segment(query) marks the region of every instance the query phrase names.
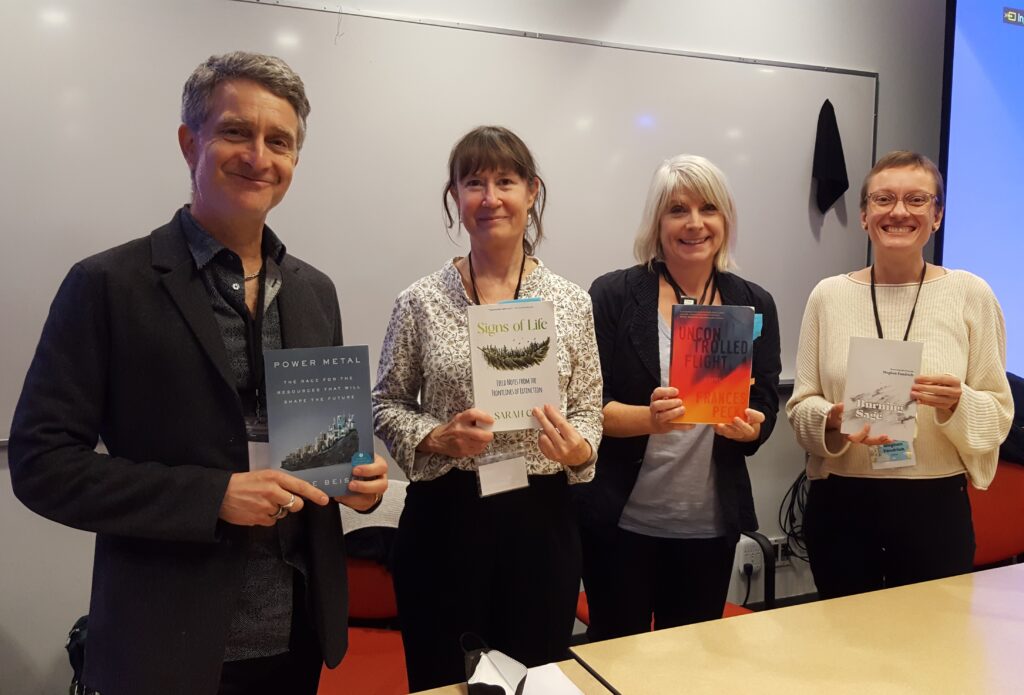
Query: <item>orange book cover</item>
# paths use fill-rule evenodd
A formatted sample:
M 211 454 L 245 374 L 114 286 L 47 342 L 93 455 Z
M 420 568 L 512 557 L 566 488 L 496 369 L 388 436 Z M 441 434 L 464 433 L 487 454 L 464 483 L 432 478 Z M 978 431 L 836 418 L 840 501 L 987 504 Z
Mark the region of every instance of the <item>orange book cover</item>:
M 686 409 L 684 416 L 676 421 L 681 423 L 714 424 L 731 422 L 734 417 L 744 417 L 749 401 L 753 349 L 754 311 L 752 307 L 731 306 L 674 305 L 672 318 L 669 385 L 677 388 Z

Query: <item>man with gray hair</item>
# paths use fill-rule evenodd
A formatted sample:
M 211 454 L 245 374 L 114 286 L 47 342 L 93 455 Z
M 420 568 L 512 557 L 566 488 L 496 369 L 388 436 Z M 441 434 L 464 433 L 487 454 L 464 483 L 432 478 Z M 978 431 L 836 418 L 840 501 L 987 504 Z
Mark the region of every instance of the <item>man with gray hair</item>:
M 383 459 L 354 468 L 353 495 L 331 501 L 321 490 L 281 471 L 251 468 L 249 451 L 266 436 L 262 349 L 338 345 L 343 341 L 336 289 L 326 276 L 290 254 L 264 221 L 289 188 L 304 138 L 309 105 L 301 79 L 280 58 L 239 52 L 209 58 L 194 71 L 184 86 L 178 142 L 191 174 L 192 201 L 151 234 L 78 262 L 69 272 L 52 305 L 14 417 L 8 458 L 15 493 L 28 507 L 52 520 L 97 534 L 83 686 L 104 695 L 316 693 L 321 665 L 336 666 L 347 648 L 347 592 L 342 531 L 336 501 L 363 512 L 376 507 L 387 485 Z M 107 452 L 95 451 L 100 438 Z

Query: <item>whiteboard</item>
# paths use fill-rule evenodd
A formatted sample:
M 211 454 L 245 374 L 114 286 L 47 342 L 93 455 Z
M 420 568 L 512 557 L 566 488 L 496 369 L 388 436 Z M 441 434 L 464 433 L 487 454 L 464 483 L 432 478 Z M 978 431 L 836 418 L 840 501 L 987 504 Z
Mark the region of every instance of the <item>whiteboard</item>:
M 240 49 L 280 54 L 304 78 L 312 105 L 308 134 L 291 190 L 268 220 L 293 254 L 318 266 L 335 280 L 341 300 L 346 343 L 367 343 L 375 360 L 396 294 L 467 248 L 465 234 L 446 235 L 439 204 L 449 149 L 462 134 L 479 124 L 502 124 L 518 132 L 532 149 L 549 189 L 546 237 L 537 254 L 552 270 L 585 287 L 605 271 L 632 265 L 632 242 L 651 174 L 664 158 L 683 152 L 706 155 L 726 172 L 735 193 L 739 216 L 736 253 L 741 275 L 766 287 L 777 300 L 782 330 L 783 378 L 792 377 L 800 321 L 807 296 L 818 279 L 862 266 L 868 245 L 858 222 L 857 189 L 873 160 L 877 74 L 697 55 L 542 36 L 225 0 L 67 0 L 57 11 L 28 0 L 8 0 L 0 12 L 4 34 L 0 52 L 9 69 L 0 123 L 6 137 L 3 173 L 4 253 L 0 255 L 0 296 L 5 330 L 0 380 L 0 435 L 6 431 L 51 300 L 66 270 L 78 259 L 144 234 L 167 221 L 189 195 L 188 172 L 177 146 L 181 86 L 193 68 L 210 54 Z M 817 114 L 826 97 L 835 106 L 852 188 L 825 217 L 812 206 L 811 167 Z

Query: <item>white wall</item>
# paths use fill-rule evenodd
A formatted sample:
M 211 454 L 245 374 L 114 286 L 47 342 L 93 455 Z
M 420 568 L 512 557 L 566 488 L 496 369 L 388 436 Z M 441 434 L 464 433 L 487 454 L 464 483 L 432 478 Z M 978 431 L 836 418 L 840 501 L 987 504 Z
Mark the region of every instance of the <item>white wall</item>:
M 628 44 L 723 55 L 864 70 L 881 74 L 878 153 L 899 148 L 919 151 L 938 161 L 945 3 L 938 0 L 740 0 L 725 3 L 708 0 L 522 0 L 515 2 L 481 2 L 477 0 L 364 0 L 356 6 L 342 5 L 346 10 L 470 24 Z M 280 4 L 336 9 L 339 4 L 309 0 L 276 0 Z
M 945 3 L 937 0 L 772 0 L 738 0 L 728 3 L 703 0 L 522 0 L 518 2 L 482 2 L 471 0 L 365 0 L 356 7 L 344 6 L 346 11 L 474 25 L 632 45 L 877 72 L 880 77 L 876 152 L 880 155 L 892 149 L 913 149 L 939 161 Z M 783 415 L 772 438 L 749 465 L 761 531 L 771 537 L 782 536 L 777 519 L 781 499 L 802 468 L 804 458 Z M 783 598 L 815 591 L 808 567 L 798 560 L 777 573 L 777 595 Z M 311 0 L 277 0 L 280 4 L 335 11 L 339 5 Z M 743 598 L 745 585 L 737 574 L 728 594 L 733 602 Z M 760 600 L 761 580 L 756 578 L 750 600 Z M 860 181 L 850 183 L 855 195 Z
M 63 648 L 67 633 L 75 619 L 88 611 L 88 605 L 94 541 L 91 534 L 60 526 L 28 511 L 13 495 L 7 469 L 7 454 L 5 449 L 0 456 L 0 523 L 0 562 L 3 568 L 0 583 L 0 692 L 4 695 L 39 695 L 66 692 L 71 676 L 67 655 Z
M 358 11 L 497 27 L 628 44 L 879 72 L 878 153 L 897 148 L 918 150 L 938 160 L 945 3 L 932 0 L 772 0 L 735 0 L 729 3 L 689 0 L 526 0 L 485 3 L 478 0 L 363 0 Z M 0 480 L 0 555 L 4 565 L 0 609 L 0 693 L 26 695 L 61 692 L 70 678 L 62 641 L 73 619 L 87 610 L 92 547 L 90 535 L 60 527 L 32 515 L 12 497 L 8 476 Z M 780 498 L 802 467 L 803 456 L 785 422 L 780 422 L 772 439 L 750 464 L 759 519 L 766 535 L 779 536 L 776 519 Z M 779 595 L 794 595 L 813 590 L 806 569 L 798 564 L 779 573 Z M 696 107 L 714 95 L 695 95 Z M 730 595 L 742 598 L 742 586 L 736 585 Z M 0 467 L 7 469 L 6 452 L 1 452 Z M 15 56 L 7 56 L 10 64 L 17 65 Z M 326 3 L 305 3 L 322 8 Z M 33 0 L 14 0 L 34 5 Z

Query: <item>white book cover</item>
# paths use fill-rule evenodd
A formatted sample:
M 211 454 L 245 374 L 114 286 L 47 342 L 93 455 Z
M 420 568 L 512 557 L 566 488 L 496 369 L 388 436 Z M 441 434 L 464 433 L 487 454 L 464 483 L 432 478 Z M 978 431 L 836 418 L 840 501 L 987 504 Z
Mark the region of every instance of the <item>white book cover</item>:
M 554 308 L 552 301 L 520 300 L 513 302 L 468 306 L 468 314 L 474 398 L 475 407 L 491 414 L 495 419 L 492 431 L 502 431 L 539 428 L 539 424 L 531 413 L 533 408 L 547 404 L 559 406 L 560 398 L 557 361 L 557 341 L 554 322 Z
M 874 437 L 886 435 L 896 441 L 913 441 L 916 428 L 917 404 L 910 396 L 914 378 L 920 373 L 923 347 L 923 343 L 851 336 L 849 349 L 844 397 L 844 413 L 840 431 L 845 434 L 857 433 L 867 424 L 871 425 L 870 434 Z

